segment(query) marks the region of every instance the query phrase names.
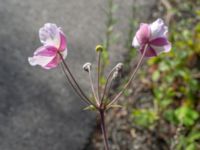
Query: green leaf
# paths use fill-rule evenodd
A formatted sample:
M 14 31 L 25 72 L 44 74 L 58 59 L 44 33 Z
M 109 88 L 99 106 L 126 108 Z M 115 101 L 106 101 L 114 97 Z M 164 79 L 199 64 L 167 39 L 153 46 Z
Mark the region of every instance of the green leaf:
M 157 99 L 162 99 L 164 95 L 164 94 L 159 86 L 159 88 L 158 88 L 158 87 L 153 89 L 155 90 L 153 91 L 156 98 Z
M 169 64 L 165 63 L 167 62 L 162 61 L 159 65 L 159 70 L 162 71 L 168 71 L 170 69 Z
M 154 82 L 159 80 L 160 76 L 160 72 L 158 70 L 154 71 L 154 73 L 152 75 L 152 79 Z
M 173 109 L 169 109 L 164 112 L 164 117 L 169 121 L 175 124 L 179 124 L 178 123 L 177 117 L 176 117 Z
M 186 150 L 198 150 L 196 148 L 196 144 L 194 143 L 190 143 L 192 144 L 187 145 Z
M 123 106 L 115 104 L 116 105 L 112 105 L 108 107 L 108 109 L 111 108 L 123 108 Z
M 195 133 L 191 133 L 191 134 L 188 138 L 189 143 L 190 142 L 193 142 L 197 140 L 200 140 L 200 132 L 193 132 Z
M 199 116 L 198 112 L 197 112 L 191 108 L 187 106 L 183 106 L 179 108 L 175 111 L 175 114 L 179 121 L 183 124 L 187 126 L 189 126 L 193 125 L 198 118 Z
M 155 111 L 154 110 L 150 110 L 149 108 L 149 110 L 145 109 L 136 109 L 138 110 L 133 110 L 132 114 L 133 116 L 134 121 L 137 125 L 145 127 L 147 127 L 147 128 L 152 126 L 158 118 L 158 117 Z
M 164 99 L 160 101 L 160 105 L 164 108 L 165 108 L 173 102 L 173 100 L 171 99 Z
M 95 111 L 97 109 L 92 105 L 90 105 L 86 107 L 82 110 L 88 110 Z
M 157 63 L 161 60 L 160 59 L 159 57 L 153 57 L 149 59 L 147 63 L 149 64 L 147 65 L 152 65 Z

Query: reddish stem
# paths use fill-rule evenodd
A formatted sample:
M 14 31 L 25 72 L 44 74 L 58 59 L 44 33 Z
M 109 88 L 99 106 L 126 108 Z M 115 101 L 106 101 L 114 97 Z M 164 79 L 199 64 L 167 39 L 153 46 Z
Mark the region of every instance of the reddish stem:
M 101 127 L 104 141 L 105 150 L 109 150 L 109 147 L 107 135 L 105 124 L 105 116 L 104 115 L 105 111 L 106 110 L 103 109 L 99 110 L 99 111 L 101 119 Z

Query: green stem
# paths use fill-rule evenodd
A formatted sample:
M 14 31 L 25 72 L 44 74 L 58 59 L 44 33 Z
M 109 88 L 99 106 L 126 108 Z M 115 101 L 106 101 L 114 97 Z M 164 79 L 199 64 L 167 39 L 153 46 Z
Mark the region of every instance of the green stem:
M 98 99 L 98 103 L 100 103 L 100 81 L 101 67 L 101 52 L 99 52 L 98 55 L 98 62 L 97 75 L 97 93 Z

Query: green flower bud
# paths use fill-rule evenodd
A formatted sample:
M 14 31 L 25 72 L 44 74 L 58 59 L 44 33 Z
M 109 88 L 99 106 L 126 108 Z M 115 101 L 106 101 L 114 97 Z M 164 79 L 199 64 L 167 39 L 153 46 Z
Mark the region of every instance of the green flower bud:
M 97 52 L 102 52 L 104 49 L 102 45 L 97 45 L 95 49 Z

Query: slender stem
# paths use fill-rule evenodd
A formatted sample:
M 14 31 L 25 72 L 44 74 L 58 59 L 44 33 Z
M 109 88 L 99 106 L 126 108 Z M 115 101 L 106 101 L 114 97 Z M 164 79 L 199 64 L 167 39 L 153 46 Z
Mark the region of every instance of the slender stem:
M 104 111 L 106 110 L 100 110 L 99 113 L 100 111 L 101 123 L 101 127 L 104 141 L 105 150 L 109 150 L 109 147 L 107 135 L 105 124 L 105 120 Z
M 85 100 L 86 98 L 89 102 L 90 100 L 89 99 L 82 90 L 76 81 L 71 72 L 67 64 L 63 58 L 61 53 L 59 51 L 58 54 L 59 54 L 64 66 L 67 70 L 70 76 L 77 87 L 80 92 L 83 96 L 84 98 L 85 96 Z
M 97 75 L 97 90 L 98 100 L 99 102 L 97 103 L 100 103 L 100 77 L 101 69 L 100 71 L 101 65 L 101 51 L 99 51 L 98 56 L 98 66 L 97 70 L 98 68 Z
M 90 83 L 93 95 L 97 104 L 98 107 L 99 105 L 99 101 L 96 95 L 93 82 L 91 74 L 91 70 L 89 68 L 89 75 Z
M 105 99 L 107 99 L 109 95 L 112 85 L 113 81 L 113 78 L 112 78 L 108 87 L 107 90 Z
M 123 88 L 114 98 L 108 105 L 109 106 L 116 102 L 118 99 L 123 93 L 125 91 L 132 81 L 133 80 L 134 80 L 136 74 L 141 64 L 147 50 L 148 44 L 146 44 L 142 55 L 141 58 L 140 58 L 138 63 L 129 80 L 125 85 Z
M 112 76 L 112 75 L 116 68 L 114 67 L 110 72 L 108 75 L 104 89 L 102 98 L 101 101 L 101 105 L 103 103 L 104 97 L 105 97 L 108 84 L 109 81 Z
M 89 105 L 91 105 L 95 106 L 92 102 L 84 98 L 82 94 L 81 96 L 81 94 L 74 85 L 68 75 L 64 68 L 63 64 L 61 64 L 61 68 L 63 72 L 67 79 L 67 80 L 76 93 L 80 98 L 82 100 Z

